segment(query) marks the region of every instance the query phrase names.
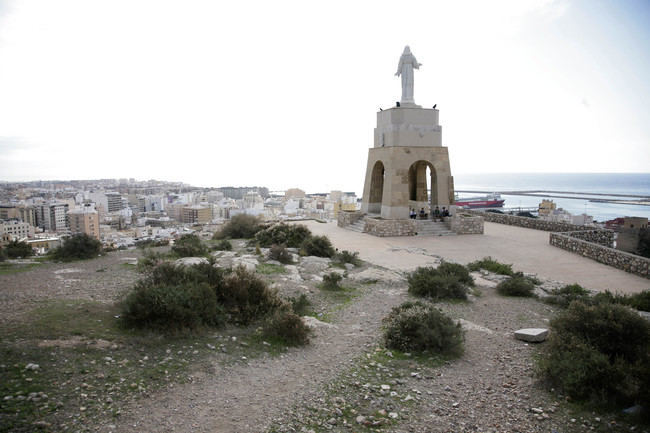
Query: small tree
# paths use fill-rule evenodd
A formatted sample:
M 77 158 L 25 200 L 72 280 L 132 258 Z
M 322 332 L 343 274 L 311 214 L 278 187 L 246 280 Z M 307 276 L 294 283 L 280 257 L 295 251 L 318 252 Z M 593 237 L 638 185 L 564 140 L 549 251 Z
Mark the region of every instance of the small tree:
M 202 256 L 207 253 L 207 249 L 199 237 L 193 234 L 190 234 L 182 236 L 177 240 L 171 250 L 176 254 L 181 257 L 191 257 Z
M 222 229 L 213 236 L 213 239 L 226 239 L 228 238 L 235 239 L 246 238 L 244 239 L 252 238 L 261 228 L 259 218 L 251 215 L 244 214 L 240 214 L 232 217 L 229 222 L 224 225 Z
M 302 247 L 302 251 L 305 255 L 310 256 L 314 256 L 331 258 L 335 255 L 335 251 L 329 239 L 325 236 L 313 236 L 304 240 Z
M 83 233 L 79 234 L 76 234 L 67 239 L 62 246 L 52 251 L 51 255 L 56 260 L 66 261 L 95 258 L 101 253 L 101 243 L 95 238 Z
M 650 229 L 641 229 L 639 235 L 639 239 L 637 249 L 638 254 L 642 256 L 650 258 Z
M 28 257 L 33 255 L 33 250 L 31 246 L 24 242 L 14 240 L 9 243 L 6 247 L 6 253 L 9 258 L 15 258 L 22 257 L 20 258 Z

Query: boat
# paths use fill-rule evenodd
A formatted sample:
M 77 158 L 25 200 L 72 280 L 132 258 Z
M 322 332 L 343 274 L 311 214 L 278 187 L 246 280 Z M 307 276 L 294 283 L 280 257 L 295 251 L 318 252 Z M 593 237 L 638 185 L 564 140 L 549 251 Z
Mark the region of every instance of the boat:
M 484 196 L 480 196 L 467 198 L 458 198 L 456 195 L 455 205 L 460 207 L 467 208 L 490 208 L 503 207 L 505 200 L 501 198 L 500 194 L 496 193 L 492 193 Z

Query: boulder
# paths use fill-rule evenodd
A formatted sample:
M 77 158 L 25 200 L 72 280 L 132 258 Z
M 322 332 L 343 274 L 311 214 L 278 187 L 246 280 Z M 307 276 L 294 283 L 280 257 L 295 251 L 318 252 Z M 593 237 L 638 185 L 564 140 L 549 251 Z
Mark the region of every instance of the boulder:
M 549 334 L 549 330 L 545 328 L 528 328 L 515 331 L 515 338 L 523 341 L 536 343 L 545 341 Z
M 328 268 L 331 260 L 329 258 L 325 258 L 313 256 L 302 257 L 302 259 L 300 262 L 300 267 L 302 268 L 303 272 L 315 274 L 320 272 Z
M 206 263 L 206 264 L 209 263 L 207 259 L 203 257 L 184 257 L 179 259 L 178 258 L 175 262 L 174 261 L 175 265 L 190 266 Z
M 347 276 L 349 280 L 365 283 L 370 282 L 381 282 L 387 284 L 402 284 L 405 282 L 405 278 L 397 272 L 376 268 L 369 268 L 357 273 L 352 273 Z

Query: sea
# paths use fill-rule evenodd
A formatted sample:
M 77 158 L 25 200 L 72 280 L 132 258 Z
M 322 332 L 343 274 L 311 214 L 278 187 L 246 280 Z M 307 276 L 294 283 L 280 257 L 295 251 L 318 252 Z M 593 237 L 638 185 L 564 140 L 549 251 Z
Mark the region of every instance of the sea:
M 626 199 L 622 197 L 612 197 L 607 194 L 635 195 L 627 199 L 650 197 L 650 173 L 505 173 L 501 174 L 476 174 L 454 175 L 454 182 L 456 191 L 464 190 L 483 191 L 487 193 L 507 191 L 556 191 L 568 193 L 581 193 L 598 194 L 598 198 Z M 550 197 L 546 194 L 540 193 L 535 196 L 501 195 L 505 199 L 504 208 L 536 208 L 543 199 L 553 200 L 558 207 L 576 215 L 585 213 L 592 216 L 595 221 L 601 222 L 620 217 L 633 216 L 650 218 L 650 206 L 595 202 L 587 200 L 594 196 L 582 199 Z M 458 193 L 459 197 L 463 198 L 481 195 L 474 193 Z M 564 194 L 550 193 L 550 195 L 566 195 Z

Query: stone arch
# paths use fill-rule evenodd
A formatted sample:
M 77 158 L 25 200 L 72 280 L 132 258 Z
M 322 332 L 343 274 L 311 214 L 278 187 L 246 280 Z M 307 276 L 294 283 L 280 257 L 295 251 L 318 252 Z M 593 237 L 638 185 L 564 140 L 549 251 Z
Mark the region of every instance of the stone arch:
M 377 161 L 374 165 L 372 171 L 369 197 L 368 204 L 368 213 L 380 213 L 382 204 L 384 187 L 385 169 L 384 165 L 381 161 Z
M 436 169 L 431 161 L 419 160 L 412 163 L 408 172 L 408 183 L 409 201 L 410 207 L 418 209 L 424 207 L 425 202 L 429 209 L 424 209 L 428 212 L 438 204 L 438 182 Z M 431 193 L 429 195 L 427 181 L 430 178 Z M 430 172 L 427 177 L 427 170 Z

